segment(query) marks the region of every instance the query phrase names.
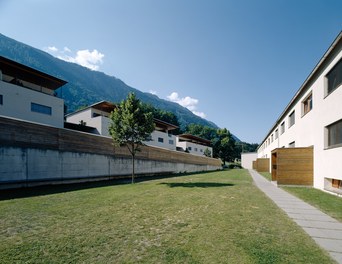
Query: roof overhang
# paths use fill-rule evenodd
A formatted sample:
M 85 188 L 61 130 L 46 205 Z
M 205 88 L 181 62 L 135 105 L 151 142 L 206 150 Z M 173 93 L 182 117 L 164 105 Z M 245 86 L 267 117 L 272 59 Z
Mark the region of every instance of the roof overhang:
M 42 72 L 32 68 L 19 63 L 1 56 L 0 57 L 0 69 L 3 74 L 11 76 L 20 80 L 35 84 L 53 90 L 55 90 L 66 84 L 67 82 L 63 80 Z
M 169 131 L 174 130 L 180 127 L 177 126 L 164 121 L 154 118 L 154 122 L 157 130 L 165 130 Z
M 180 134 L 182 135 L 178 135 L 179 140 L 190 142 L 203 145 L 209 146 L 212 143 L 210 142 L 212 141 L 208 140 L 189 134 Z

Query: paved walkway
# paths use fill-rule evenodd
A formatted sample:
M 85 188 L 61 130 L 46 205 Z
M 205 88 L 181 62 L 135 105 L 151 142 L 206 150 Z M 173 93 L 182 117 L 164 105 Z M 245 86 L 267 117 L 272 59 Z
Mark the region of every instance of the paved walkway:
M 268 197 L 274 201 L 277 206 L 287 213 L 287 215 L 308 233 L 316 242 L 320 246 L 330 253 L 332 258 L 336 260 L 338 263 L 342 264 L 342 223 L 334 219 L 312 206 L 292 195 L 274 185 L 254 170 L 248 170 L 258 188 L 262 190 Z

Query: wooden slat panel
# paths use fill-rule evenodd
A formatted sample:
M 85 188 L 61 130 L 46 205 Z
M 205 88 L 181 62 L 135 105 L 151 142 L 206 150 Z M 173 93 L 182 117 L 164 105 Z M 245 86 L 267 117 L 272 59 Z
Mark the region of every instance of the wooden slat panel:
M 129 157 L 131 156 L 126 146 L 114 146 L 111 138 L 104 137 L 67 129 L 61 129 L 32 123 L 6 118 L 0 116 L 0 144 L 4 145 L 34 148 L 50 149 L 63 151 L 89 153 L 105 155 L 112 155 L 120 157 Z M 174 151 L 147 146 L 142 146 L 136 157 L 139 159 L 145 159 L 181 163 L 204 165 L 208 165 L 220 167 L 222 162 L 218 159 L 210 158 L 202 156 L 197 156 L 186 153 Z

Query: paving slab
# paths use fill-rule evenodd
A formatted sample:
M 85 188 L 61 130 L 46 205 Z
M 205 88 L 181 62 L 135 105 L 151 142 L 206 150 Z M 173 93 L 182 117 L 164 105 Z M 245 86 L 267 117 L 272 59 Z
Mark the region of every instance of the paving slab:
M 273 182 L 270 182 L 254 170 L 248 170 L 258 188 L 262 191 L 295 222 L 309 235 L 310 235 L 317 244 L 324 249 L 329 252 L 330 256 L 338 263 L 342 264 L 342 223 L 324 213 L 318 209 L 310 205 L 298 198 L 277 187 Z

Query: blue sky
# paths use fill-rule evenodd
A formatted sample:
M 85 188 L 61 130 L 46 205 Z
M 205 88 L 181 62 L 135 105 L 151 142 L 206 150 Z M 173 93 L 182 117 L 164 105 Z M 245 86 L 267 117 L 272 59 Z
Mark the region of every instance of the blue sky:
M 342 0 L 336 0 L 183 0 L 95 0 L 0 0 L 0 33 L 40 49 L 47 51 L 55 56 L 101 71 L 119 78 L 129 85 L 142 91 L 155 93 L 161 98 L 175 101 L 222 127 L 226 127 L 243 141 L 260 143 L 277 118 L 333 41 L 342 29 Z

